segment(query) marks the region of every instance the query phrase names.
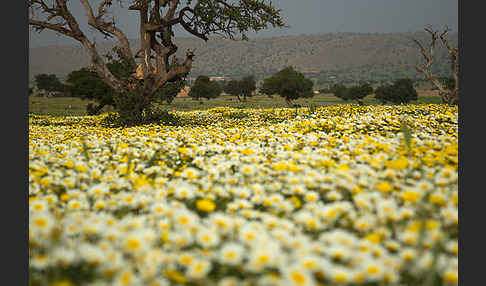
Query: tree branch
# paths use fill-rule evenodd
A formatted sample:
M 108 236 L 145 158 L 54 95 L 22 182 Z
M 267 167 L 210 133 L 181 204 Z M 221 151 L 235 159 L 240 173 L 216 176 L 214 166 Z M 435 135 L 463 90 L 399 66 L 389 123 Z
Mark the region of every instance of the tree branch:
M 429 70 L 432 64 L 433 60 L 436 41 L 438 38 L 438 31 L 435 31 L 430 28 L 424 28 L 424 30 L 430 34 L 432 39 L 429 45 L 429 53 L 427 54 L 426 50 L 422 44 L 418 40 L 414 39 L 413 40 L 418 46 L 422 55 L 425 60 L 424 66 L 416 66 L 416 70 L 424 75 L 427 79 L 431 81 L 434 86 L 438 89 L 444 103 L 452 104 L 452 101 L 456 98 L 458 90 L 457 63 L 457 50 L 450 47 L 447 41 L 446 36 L 449 30 L 446 25 L 446 28 L 439 36 L 442 42 L 446 47 L 451 57 L 451 65 L 452 75 L 455 85 L 451 91 L 433 75 Z
M 87 0 L 80 0 L 83 5 L 84 6 L 88 16 L 88 24 L 98 30 L 105 35 L 111 36 L 113 35 L 117 37 L 120 43 L 120 48 L 129 61 L 134 68 L 136 65 L 135 59 L 132 53 L 128 39 L 122 31 L 116 27 L 114 22 L 105 22 L 102 18 L 106 13 L 106 6 L 111 6 L 112 0 L 105 0 L 99 4 L 98 9 L 98 15 L 95 17 L 91 6 Z

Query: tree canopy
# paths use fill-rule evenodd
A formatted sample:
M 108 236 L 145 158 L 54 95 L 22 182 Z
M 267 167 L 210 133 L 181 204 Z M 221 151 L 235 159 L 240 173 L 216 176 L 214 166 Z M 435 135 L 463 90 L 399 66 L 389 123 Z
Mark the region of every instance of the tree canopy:
M 224 85 L 223 89 L 225 93 L 232 95 L 237 97 L 239 101 L 242 101 L 240 97 L 241 96 L 243 96 L 243 101 L 247 101 L 246 100 L 247 97 L 251 97 L 256 89 L 256 82 L 254 76 L 250 75 L 245 77 L 240 80 L 233 80 L 229 81 Z
M 66 89 L 62 83 L 55 74 L 39 74 L 34 77 L 35 83 L 38 89 L 43 90 L 49 92 L 62 92 Z
M 367 83 L 361 83 L 360 85 L 356 85 L 349 87 L 347 87 L 342 84 L 337 84 L 333 86 L 332 91 L 336 97 L 340 98 L 345 101 L 354 100 L 356 100 L 358 103 L 363 104 L 363 99 L 368 95 L 372 93 L 373 93 L 373 89 L 371 85 Z
M 97 107 L 90 104 L 87 107 L 88 114 L 98 114 L 104 106 L 109 105 L 116 107 L 114 96 L 114 90 L 91 68 L 85 68 L 73 71 L 69 73 L 66 81 L 72 96 L 87 100 L 93 100 L 98 102 Z M 110 71 L 116 78 L 121 79 L 126 78 L 130 76 L 130 64 L 119 48 L 115 46 L 111 53 L 107 53 L 105 57 L 107 60 L 107 66 Z
M 189 93 L 189 96 L 199 101 L 203 98 L 209 99 L 218 97 L 222 93 L 222 88 L 218 82 L 214 81 L 210 81 L 210 77 L 203 75 L 197 77 Z
M 288 105 L 292 106 L 292 101 L 299 98 L 309 98 L 314 96 L 313 89 L 313 82 L 305 77 L 302 73 L 296 71 L 291 67 L 286 67 L 269 78 L 264 79 L 264 82 L 261 89 L 262 93 L 269 95 L 277 94 L 286 99 Z
M 375 98 L 379 100 L 379 101 L 383 103 L 390 102 L 396 104 L 405 104 L 418 99 L 418 95 L 413 85 L 413 80 L 406 78 L 401 79 L 396 79 L 392 85 L 385 85 L 378 87 L 375 91 Z

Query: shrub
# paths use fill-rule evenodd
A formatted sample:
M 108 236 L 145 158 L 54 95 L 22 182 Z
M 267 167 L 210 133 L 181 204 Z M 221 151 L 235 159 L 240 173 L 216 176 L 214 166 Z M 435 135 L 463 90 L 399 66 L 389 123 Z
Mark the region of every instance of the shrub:
M 418 99 L 418 95 L 414 87 L 411 79 L 405 78 L 403 79 L 398 79 L 391 85 L 385 85 L 378 87 L 375 91 L 375 98 L 382 103 L 390 102 L 396 104 L 405 104 Z

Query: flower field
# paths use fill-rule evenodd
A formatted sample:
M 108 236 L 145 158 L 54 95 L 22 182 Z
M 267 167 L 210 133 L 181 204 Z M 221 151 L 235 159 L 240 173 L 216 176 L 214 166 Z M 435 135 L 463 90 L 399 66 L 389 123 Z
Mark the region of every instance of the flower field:
M 314 109 L 242 109 L 216 108 L 205 111 L 175 112 L 185 124 L 179 126 L 147 125 L 141 127 L 113 128 L 102 124 L 104 116 L 68 117 L 29 116 L 29 273 L 31 285 L 382 285 L 458 285 L 458 108 L 441 105 L 377 106 L 336 105 Z

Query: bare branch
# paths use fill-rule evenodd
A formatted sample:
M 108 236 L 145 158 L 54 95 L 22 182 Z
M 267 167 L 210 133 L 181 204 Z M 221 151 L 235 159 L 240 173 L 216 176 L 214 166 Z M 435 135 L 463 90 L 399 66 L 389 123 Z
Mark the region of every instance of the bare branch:
M 65 26 L 65 23 L 57 24 L 34 20 L 29 19 L 28 24 L 33 26 L 33 27 L 36 31 L 40 32 L 47 28 L 48 29 L 61 33 L 70 37 L 75 37 L 75 34 L 69 29 L 62 27 Z
M 422 44 L 418 40 L 414 39 L 413 40 L 418 46 L 422 55 L 425 60 L 424 66 L 416 66 L 416 70 L 424 75 L 427 79 L 431 81 L 436 88 L 438 89 L 444 103 L 451 104 L 457 98 L 458 90 L 457 62 L 457 49 L 451 48 L 446 38 L 446 36 L 449 31 L 447 25 L 445 29 L 438 37 L 438 31 L 436 31 L 431 28 L 424 28 L 424 30 L 430 34 L 432 39 L 429 45 L 429 51 L 428 53 Z M 445 45 L 448 50 L 449 54 L 451 58 L 451 66 L 452 76 L 454 80 L 454 87 L 450 90 L 434 76 L 429 70 L 433 62 L 434 55 L 434 51 L 436 46 L 436 42 L 439 37 L 444 45 Z
M 98 30 L 106 36 L 112 37 L 113 35 L 117 37 L 120 43 L 120 47 L 125 56 L 129 59 L 131 65 L 135 68 L 136 64 L 135 59 L 132 53 L 128 39 L 124 33 L 119 29 L 115 25 L 114 21 L 107 22 L 102 19 L 107 12 L 105 8 L 112 5 L 112 0 L 105 0 L 99 4 L 98 9 L 98 15 L 95 17 L 91 6 L 87 0 L 80 0 L 83 5 L 84 6 L 88 16 L 88 24 Z

